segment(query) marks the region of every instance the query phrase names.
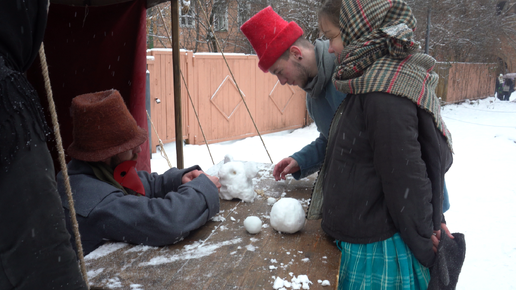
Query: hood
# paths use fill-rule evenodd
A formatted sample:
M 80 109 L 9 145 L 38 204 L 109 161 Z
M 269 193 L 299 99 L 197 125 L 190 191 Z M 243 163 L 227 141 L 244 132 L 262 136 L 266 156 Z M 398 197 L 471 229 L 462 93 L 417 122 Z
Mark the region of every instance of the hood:
M 28 69 L 38 54 L 39 49 L 43 39 L 46 26 L 47 18 L 48 0 L 2 0 L 0 3 L 0 53 L 6 60 L 9 66 L 17 71 L 24 72 Z

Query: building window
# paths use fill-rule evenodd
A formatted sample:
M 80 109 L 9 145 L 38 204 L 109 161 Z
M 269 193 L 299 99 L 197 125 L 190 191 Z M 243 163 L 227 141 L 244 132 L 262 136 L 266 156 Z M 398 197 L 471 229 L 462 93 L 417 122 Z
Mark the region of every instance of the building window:
M 248 1 L 242 1 L 238 3 L 238 25 L 241 26 L 250 18 L 251 7 L 251 3 Z
M 227 3 L 223 0 L 214 0 L 213 5 L 213 26 L 215 31 L 227 31 L 228 26 L 227 15 Z
M 191 5 L 185 15 L 183 10 L 187 10 L 182 7 L 181 8 L 179 12 L 180 14 L 180 27 L 193 28 L 195 24 L 195 15 L 193 10 L 193 6 L 192 8 Z

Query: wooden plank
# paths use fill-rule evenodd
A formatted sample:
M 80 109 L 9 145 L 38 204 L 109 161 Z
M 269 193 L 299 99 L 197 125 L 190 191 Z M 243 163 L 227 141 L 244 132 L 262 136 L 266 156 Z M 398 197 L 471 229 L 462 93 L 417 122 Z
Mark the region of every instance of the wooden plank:
M 238 200 L 221 201 L 221 212 L 216 217 L 226 219 L 222 221 L 211 221 L 178 244 L 165 247 L 148 247 L 118 243 L 108 243 L 85 257 L 91 286 L 107 288 L 117 285 L 124 289 L 129 289 L 134 284 L 142 285 L 137 289 L 207 289 L 211 290 L 234 289 L 272 289 L 276 276 L 291 281 L 292 276 L 307 275 L 311 282 L 310 289 L 331 289 L 335 287 L 335 278 L 338 272 L 340 254 L 332 239 L 323 232 L 320 226 L 320 221 L 308 221 L 301 232 L 293 234 L 278 233 L 270 227 L 269 216 L 271 208 L 264 197 L 260 197 L 252 203 L 243 203 Z M 299 199 L 306 209 L 316 175 L 298 181 L 291 179 L 277 183 L 270 174 L 270 165 L 261 165 L 255 186 L 256 190 L 265 192 L 267 196 L 279 197 L 283 195 Z M 244 218 L 251 215 L 259 216 L 265 226 L 257 235 L 248 234 L 243 225 Z M 95 254 L 113 246 L 123 247 L 111 253 L 95 258 Z M 322 287 L 316 280 L 329 280 L 332 287 Z

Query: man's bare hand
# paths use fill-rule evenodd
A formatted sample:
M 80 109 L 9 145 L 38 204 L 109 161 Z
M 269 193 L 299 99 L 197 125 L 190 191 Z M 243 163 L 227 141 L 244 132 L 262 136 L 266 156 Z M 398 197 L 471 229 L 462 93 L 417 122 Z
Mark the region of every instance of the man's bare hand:
M 219 183 L 219 178 L 215 176 L 213 176 L 203 173 L 204 174 L 212 181 L 219 191 L 221 187 L 220 181 Z
M 184 184 L 191 181 L 196 178 L 202 174 L 206 175 L 214 184 L 217 188 L 219 191 L 221 186 L 221 185 L 218 177 L 209 175 L 200 170 L 192 170 L 192 171 L 185 173 L 182 178 L 182 184 Z
M 280 162 L 275 165 L 273 172 L 273 176 L 274 176 L 276 181 L 277 181 L 281 179 L 285 180 L 287 174 L 291 174 L 300 170 L 300 168 L 297 161 L 291 157 L 283 158 Z
M 182 184 L 184 184 L 191 181 L 196 178 L 201 174 L 204 173 L 200 170 L 196 170 L 198 169 L 194 170 L 193 170 L 184 174 L 182 178 Z

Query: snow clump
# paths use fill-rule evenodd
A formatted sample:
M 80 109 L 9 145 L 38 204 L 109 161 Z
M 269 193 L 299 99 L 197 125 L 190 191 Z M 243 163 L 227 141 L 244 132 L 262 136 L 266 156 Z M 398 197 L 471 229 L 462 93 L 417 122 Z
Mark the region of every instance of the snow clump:
M 224 163 L 220 168 L 218 172 L 218 175 L 221 186 L 219 193 L 219 198 L 227 200 L 231 200 L 234 198 L 238 198 L 245 202 L 253 202 L 257 195 L 254 189 L 252 180 L 258 172 L 258 169 L 255 162 L 232 161 L 232 157 L 226 156 Z

